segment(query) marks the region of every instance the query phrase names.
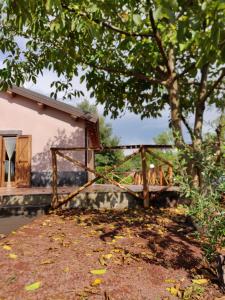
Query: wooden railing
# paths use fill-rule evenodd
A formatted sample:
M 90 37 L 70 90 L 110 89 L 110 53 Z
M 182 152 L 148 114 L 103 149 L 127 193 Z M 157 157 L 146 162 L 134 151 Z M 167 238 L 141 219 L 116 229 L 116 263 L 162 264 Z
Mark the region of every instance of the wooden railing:
M 57 147 L 51 148 L 52 158 L 52 181 L 53 195 L 51 204 L 54 209 L 61 206 L 95 183 L 100 179 L 102 179 L 107 182 L 118 187 L 124 191 L 136 197 L 143 199 L 144 203 L 144 207 L 149 207 L 149 185 L 172 185 L 173 181 L 173 167 L 171 163 L 163 158 L 153 150 L 156 149 L 170 149 L 173 147 L 169 145 L 131 145 L 127 146 L 122 146 L 98 148 L 68 147 Z M 79 187 L 74 191 L 59 201 L 57 190 L 57 156 L 58 156 L 66 160 L 90 173 L 94 174 L 95 177 L 84 184 L 83 186 Z M 65 154 L 65 151 L 93 151 L 99 153 L 106 151 L 112 151 L 121 150 L 124 149 L 136 149 L 135 152 L 127 156 L 116 164 L 105 168 L 104 171 L 99 172 L 91 168 L 82 162 Z M 109 175 L 116 175 L 116 169 L 126 162 L 138 155 L 141 155 L 141 170 L 139 171 L 126 172 L 128 176 L 133 176 L 133 180 L 132 184 L 138 184 L 143 186 L 143 191 L 141 195 L 133 190 L 123 183 L 123 178 L 119 182 Z M 147 154 L 159 161 L 160 165 L 151 169 L 150 170 L 147 164 Z

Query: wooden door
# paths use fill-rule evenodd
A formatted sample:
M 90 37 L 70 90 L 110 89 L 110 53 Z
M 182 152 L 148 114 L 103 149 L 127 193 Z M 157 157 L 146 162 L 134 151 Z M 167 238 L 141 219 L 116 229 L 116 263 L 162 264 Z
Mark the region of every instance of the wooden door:
M 30 186 L 31 176 L 31 136 L 18 136 L 16 142 L 16 157 L 15 172 L 15 176 L 16 186 L 19 187 L 28 187 Z
M 4 154 L 3 147 L 3 138 L 4 137 L 0 136 L 0 186 L 3 186 L 4 174 L 4 157 L 3 152 Z

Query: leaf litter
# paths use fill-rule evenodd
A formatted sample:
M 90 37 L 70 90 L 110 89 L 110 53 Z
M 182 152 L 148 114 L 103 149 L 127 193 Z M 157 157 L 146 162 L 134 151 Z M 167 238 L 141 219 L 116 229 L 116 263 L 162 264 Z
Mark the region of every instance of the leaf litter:
M 211 300 L 222 296 L 218 288 L 208 278 L 197 274 L 202 267 L 202 255 L 199 242 L 187 236 L 186 231 L 191 232 L 195 230 L 185 223 L 184 209 L 170 209 L 129 210 L 123 211 L 99 211 L 77 210 L 60 211 L 54 214 L 37 218 L 30 226 L 24 227 L 6 237 L 0 248 L 0 264 L 1 268 L 0 281 L 5 283 L 0 290 L 0 299 L 5 298 L 13 299 L 16 292 L 18 300 L 27 299 L 27 293 L 36 293 L 37 298 L 44 299 L 46 295 L 50 299 L 114 299 L 118 300 L 131 299 L 147 299 L 151 300 L 160 299 L 198 299 Z M 4 260 L 9 255 L 15 255 L 12 259 Z M 23 290 L 18 288 L 24 286 Z

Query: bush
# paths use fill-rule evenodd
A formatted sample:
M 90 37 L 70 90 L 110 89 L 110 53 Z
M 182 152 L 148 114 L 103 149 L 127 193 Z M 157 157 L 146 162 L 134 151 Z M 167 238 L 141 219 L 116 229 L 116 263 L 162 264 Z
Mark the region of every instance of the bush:
M 176 165 L 176 171 L 175 182 L 179 185 L 181 192 L 181 196 L 191 199 L 191 204 L 188 208 L 188 213 L 200 229 L 200 236 L 203 242 L 206 257 L 210 259 L 225 246 L 225 210 L 222 203 L 222 196 L 225 191 L 225 157 L 224 152 L 221 156 L 219 161 L 215 151 L 215 143 L 211 140 L 207 140 L 199 151 L 194 150 L 191 146 L 186 146 L 183 150 L 179 151 L 178 159 Z M 200 185 L 196 187 L 193 183 L 193 177 L 190 173 L 190 165 L 200 171 Z

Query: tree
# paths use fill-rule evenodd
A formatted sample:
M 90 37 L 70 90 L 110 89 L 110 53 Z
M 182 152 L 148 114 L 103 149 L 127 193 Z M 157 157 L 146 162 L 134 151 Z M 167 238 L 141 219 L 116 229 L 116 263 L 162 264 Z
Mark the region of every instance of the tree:
M 155 143 L 155 144 L 162 145 L 172 145 L 174 144 L 174 140 L 172 131 L 170 130 L 166 131 L 165 131 L 161 133 L 155 137 L 153 139 Z
M 2 89 L 14 83 L 19 85 L 27 79 L 35 81 L 36 76 L 45 68 L 56 70 L 58 75 L 64 74 L 67 81 L 63 82 L 58 81 L 54 83 L 56 91 L 71 88 L 71 79 L 78 74 L 79 67 L 84 71 L 80 81 L 86 80 L 87 88 L 92 91 L 91 95 L 96 97 L 97 101 L 105 105 L 105 112 L 111 112 L 115 118 L 124 108 L 142 115 L 141 117 L 157 117 L 166 106 L 170 107 L 170 122 L 176 147 L 182 148 L 184 144 L 182 124 L 186 127 L 191 137 L 194 151 L 201 151 L 202 143 L 202 132 L 205 108 L 214 105 L 220 109 L 224 107 L 225 71 L 225 3 L 221 0 L 198 0 L 194 1 L 180 0 L 115 0 L 109 1 L 79 0 L 75 2 L 70 0 L 22 0 L 18 1 L 10 0 L 1 2 L 1 49 L 6 55 L 4 65 L 0 71 Z M 19 48 L 17 36 L 23 37 L 27 43 L 25 49 Z M 194 114 L 194 125 L 188 123 L 189 114 Z M 199 170 L 193 168 L 193 177 L 198 178 Z M 76 90 L 74 96 L 80 93 Z
M 85 99 L 76 106 L 81 109 L 85 112 L 92 113 L 99 115 L 99 123 L 100 139 L 102 145 L 108 147 L 118 146 L 120 141 L 118 137 L 113 135 L 112 131 L 112 127 L 111 124 L 107 123 L 106 122 L 104 117 L 100 115 L 99 114 L 96 105 L 92 104 L 91 104 Z M 99 153 L 101 154 L 96 154 L 95 158 L 95 162 L 97 167 L 111 166 L 114 165 L 120 161 L 118 160 L 122 160 L 123 156 L 123 152 L 119 150 L 117 151 L 106 151 Z

